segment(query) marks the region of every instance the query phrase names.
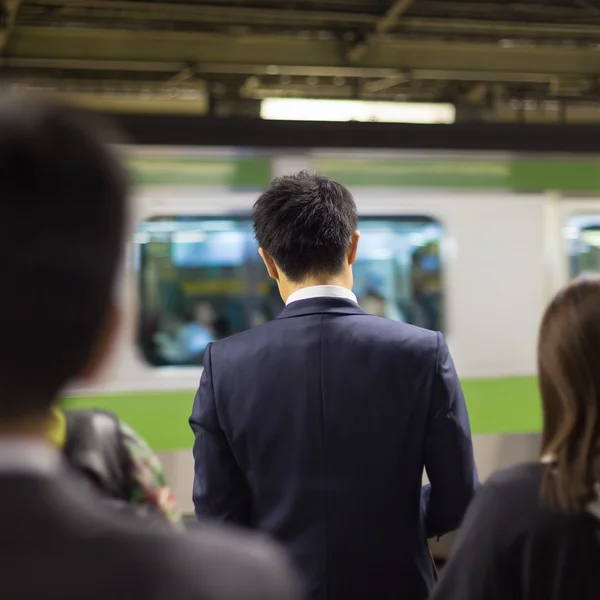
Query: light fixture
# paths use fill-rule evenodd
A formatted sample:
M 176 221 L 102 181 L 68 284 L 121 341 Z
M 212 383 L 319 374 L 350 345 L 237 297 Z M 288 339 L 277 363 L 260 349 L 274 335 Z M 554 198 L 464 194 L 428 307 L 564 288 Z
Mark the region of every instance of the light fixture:
M 334 100 L 279 98 L 269 98 L 262 101 L 261 106 L 261 118 L 269 120 L 322 121 L 332 121 L 341 122 L 350 121 L 395 123 L 444 124 L 454 123 L 456 110 L 453 104 L 366 101 L 350 100 Z

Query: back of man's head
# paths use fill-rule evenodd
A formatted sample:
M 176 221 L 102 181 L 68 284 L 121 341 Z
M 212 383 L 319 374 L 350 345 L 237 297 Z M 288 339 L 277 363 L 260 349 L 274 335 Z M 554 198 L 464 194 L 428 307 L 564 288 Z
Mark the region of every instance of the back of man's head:
M 0 241 L 2 288 L 0 295 L 0 419 L 17 419 L 46 411 L 60 390 L 85 368 L 100 338 L 110 312 L 114 281 L 122 247 L 125 225 L 127 188 L 125 175 L 119 162 L 80 117 L 57 105 L 12 94 L 2 94 L 0 98 L 0 178 L 2 210 Z
M 300 282 L 311 276 L 329 276 L 337 274 L 344 264 L 351 237 L 357 226 L 357 210 L 353 197 L 345 187 L 323 176 L 304 171 L 295 175 L 276 178 L 254 205 L 253 216 L 254 231 L 260 247 L 270 255 L 291 281 Z

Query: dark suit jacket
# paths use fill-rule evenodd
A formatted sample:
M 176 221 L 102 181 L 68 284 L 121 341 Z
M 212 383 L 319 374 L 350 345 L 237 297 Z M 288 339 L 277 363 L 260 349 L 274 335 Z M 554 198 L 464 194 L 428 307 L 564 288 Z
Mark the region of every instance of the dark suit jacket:
M 356 303 L 344 299 L 323 297 L 293 302 L 274 321 L 211 345 L 205 353 L 205 366 L 190 422 L 196 435 L 194 448 L 195 466 L 194 499 L 197 517 L 210 516 L 260 529 L 284 543 L 302 571 L 314 600 L 425 599 L 434 581 L 427 539 L 457 528 L 477 485 L 467 411 L 453 364 L 441 334 L 366 314 Z M 432 485 L 421 490 L 424 465 Z
M 0 597 L 4 600 L 134 600 L 262 600 L 299 599 L 288 565 L 271 546 L 263 541 L 253 541 L 239 533 L 208 526 L 200 528 L 194 539 L 179 533 L 148 531 L 133 522 L 119 521 L 98 505 L 93 497 L 65 478 L 55 479 L 32 475 L 14 475 L 0 474 Z

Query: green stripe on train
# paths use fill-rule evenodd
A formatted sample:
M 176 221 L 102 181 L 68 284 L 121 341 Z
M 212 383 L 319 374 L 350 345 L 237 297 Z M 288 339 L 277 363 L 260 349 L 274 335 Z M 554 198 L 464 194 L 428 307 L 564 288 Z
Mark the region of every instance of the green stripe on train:
M 600 161 L 596 159 L 572 160 L 530 160 L 519 158 L 500 160 L 462 159 L 451 160 L 389 159 L 379 160 L 347 157 L 349 158 L 315 158 L 312 162 L 313 168 L 344 185 L 355 187 L 363 186 L 374 187 L 404 187 L 505 189 L 527 191 L 556 190 L 600 190 Z
M 98 408 L 113 411 L 145 438 L 157 452 L 190 448 L 192 444 L 192 435 L 187 422 L 192 406 L 194 391 L 140 392 L 68 398 L 65 402 L 66 408 Z M 473 434 L 526 433 L 540 431 L 541 413 L 536 379 L 532 377 L 522 378 L 470 379 L 462 382 L 468 406 Z
M 176 156 L 168 155 L 163 157 L 159 154 L 154 156 L 138 155 L 134 154 L 127 159 L 127 163 L 133 174 L 135 184 L 142 186 L 196 186 L 238 188 L 262 188 L 268 185 L 271 178 L 271 162 L 269 158 L 259 157 L 229 157 L 215 158 Z
M 451 159 L 443 158 L 363 158 L 356 156 L 307 156 L 307 162 L 316 170 L 348 186 L 480 189 L 502 189 L 528 191 L 555 190 L 600 190 L 600 161 L 597 157 L 569 159 L 531 159 L 517 156 L 487 160 L 485 153 Z M 272 175 L 273 156 L 250 155 L 244 156 L 191 156 L 173 151 L 167 152 L 158 150 L 153 152 L 133 153 L 127 159 L 137 185 L 150 186 L 187 186 L 241 188 L 262 188 L 268 185 Z

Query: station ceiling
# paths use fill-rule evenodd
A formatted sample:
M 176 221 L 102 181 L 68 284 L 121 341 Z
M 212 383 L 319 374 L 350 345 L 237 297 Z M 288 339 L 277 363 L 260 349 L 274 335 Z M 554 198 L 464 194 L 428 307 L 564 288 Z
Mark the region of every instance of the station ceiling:
M 88 102 L 140 111 L 163 106 L 177 112 L 205 112 L 216 105 L 235 113 L 265 97 L 351 98 L 418 101 L 450 101 L 467 109 L 534 104 L 556 111 L 558 106 L 578 104 L 593 108 L 600 102 L 600 0 L 325 0 L 0 0 L 2 8 L 0 23 L 0 75 L 3 80 L 35 88 L 49 88 L 87 98 Z

